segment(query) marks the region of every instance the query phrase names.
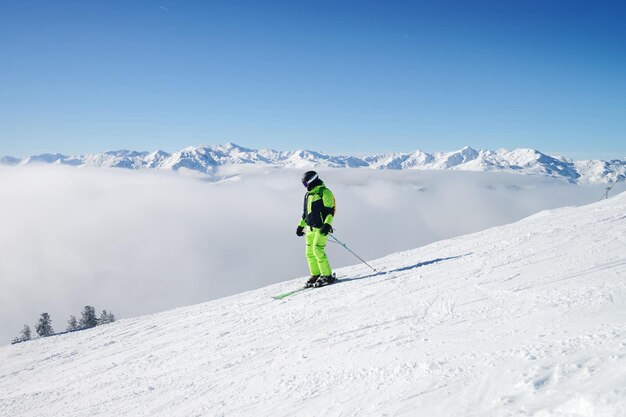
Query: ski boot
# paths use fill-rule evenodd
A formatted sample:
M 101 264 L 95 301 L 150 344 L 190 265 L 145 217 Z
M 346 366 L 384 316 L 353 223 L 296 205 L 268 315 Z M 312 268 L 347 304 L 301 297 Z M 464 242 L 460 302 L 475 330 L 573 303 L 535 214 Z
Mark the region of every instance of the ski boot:
M 307 281 L 304 286 L 306 288 L 308 288 L 313 287 L 317 280 L 319 279 L 320 275 L 311 275 L 311 276 Z
M 331 284 L 335 281 L 336 281 L 336 276 L 334 272 L 332 275 L 326 276 L 321 276 L 317 279 L 313 285 L 315 287 L 319 287 Z

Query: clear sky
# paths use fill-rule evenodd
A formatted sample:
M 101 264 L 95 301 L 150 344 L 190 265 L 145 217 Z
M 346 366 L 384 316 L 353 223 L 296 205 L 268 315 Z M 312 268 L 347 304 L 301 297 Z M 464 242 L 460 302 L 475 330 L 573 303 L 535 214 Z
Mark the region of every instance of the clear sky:
M 82 153 L 118 149 L 174 151 L 189 145 L 234 142 L 248 147 L 286 149 L 306 148 L 334 153 L 363 154 L 382 151 L 453 150 L 468 145 L 476 148 L 529 147 L 573 157 L 626 158 L 626 2 L 595 1 L 361 1 L 138 1 L 43 1 L 13 0 L 0 3 L 0 155 L 24 156 L 45 152 Z

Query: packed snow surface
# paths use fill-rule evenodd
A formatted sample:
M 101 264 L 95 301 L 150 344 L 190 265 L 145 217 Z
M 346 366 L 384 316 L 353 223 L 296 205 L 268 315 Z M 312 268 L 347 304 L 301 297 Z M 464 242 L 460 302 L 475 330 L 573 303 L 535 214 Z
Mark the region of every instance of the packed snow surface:
M 625 416 L 626 408 L 626 193 L 588 206 L 545 211 L 516 223 L 443 241 L 369 262 L 380 272 L 375 273 L 362 264 L 337 270 L 342 281 L 325 288 L 306 290 L 280 301 L 270 296 L 300 287 L 302 278 L 202 304 L 119 322 L 89 330 L 0 348 L 0 416 L 445 416 Z

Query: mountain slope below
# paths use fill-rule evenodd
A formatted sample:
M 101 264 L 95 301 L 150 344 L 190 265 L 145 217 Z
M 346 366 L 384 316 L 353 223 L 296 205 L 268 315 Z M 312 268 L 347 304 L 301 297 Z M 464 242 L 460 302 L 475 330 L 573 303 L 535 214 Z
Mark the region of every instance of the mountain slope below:
M 118 322 L 86 331 L 0 348 L 0 414 L 14 416 L 366 416 L 625 416 L 626 410 L 626 193 L 582 208 L 567 208 L 542 212 L 517 223 L 451 239 L 369 262 L 381 272 L 373 273 L 361 264 L 336 271 L 344 279 L 332 286 L 302 292 L 279 302 L 270 295 L 299 287 L 302 278 L 202 304 Z

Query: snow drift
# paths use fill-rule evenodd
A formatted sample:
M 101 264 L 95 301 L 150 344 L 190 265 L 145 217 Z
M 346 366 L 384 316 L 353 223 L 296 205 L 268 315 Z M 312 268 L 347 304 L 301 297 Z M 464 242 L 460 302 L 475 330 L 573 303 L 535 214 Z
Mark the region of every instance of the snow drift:
M 626 193 L 585 207 L 544 211 L 519 222 L 389 255 L 370 263 L 382 272 L 374 273 L 362 264 L 337 270 L 343 281 L 328 287 L 305 291 L 279 302 L 269 296 L 301 285 L 302 278 L 202 304 L 118 322 L 91 330 L 0 348 L 0 414 L 14 416 L 382 416 L 624 416 L 626 410 Z

